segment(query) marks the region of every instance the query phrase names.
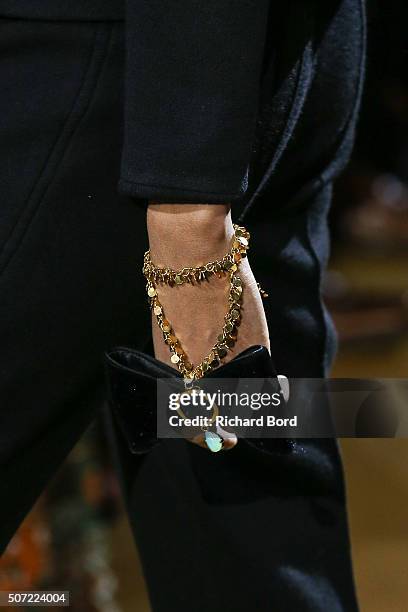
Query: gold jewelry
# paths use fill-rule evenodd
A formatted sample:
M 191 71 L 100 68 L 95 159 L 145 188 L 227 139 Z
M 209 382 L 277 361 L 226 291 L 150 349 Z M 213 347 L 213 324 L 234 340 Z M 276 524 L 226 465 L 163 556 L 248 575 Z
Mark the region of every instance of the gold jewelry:
M 181 345 L 164 313 L 163 307 L 159 301 L 156 292 L 152 297 L 149 293 L 149 289 L 154 289 L 154 285 L 149 282 L 147 284 L 147 289 L 151 303 L 151 307 L 156 317 L 158 324 L 162 331 L 164 340 L 169 347 L 171 352 L 171 362 L 176 365 L 179 370 L 186 378 L 197 379 L 202 378 L 205 374 L 219 366 L 228 353 L 233 347 L 236 341 L 239 326 L 241 318 L 241 298 L 243 289 L 240 277 L 234 271 L 231 275 L 228 302 L 228 309 L 224 319 L 224 324 L 216 342 L 207 356 L 199 365 L 194 367 L 188 360 L 187 356 Z
M 227 254 L 220 260 L 208 263 L 203 266 L 184 268 L 178 271 L 167 268 L 157 268 L 150 259 L 150 250 L 145 253 L 144 259 L 143 272 L 147 280 L 146 288 L 151 308 L 163 333 L 163 337 L 171 352 L 171 360 L 186 379 L 200 379 L 207 373 L 219 366 L 236 342 L 238 329 L 241 319 L 241 306 L 243 290 L 243 283 L 237 272 L 239 263 L 246 254 L 249 244 L 250 233 L 244 228 L 234 224 L 234 235 L 231 247 Z M 165 315 L 157 294 L 156 283 L 164 283 L 171 286 L 204 281 L 212 274 L 228 274 L 230 278 L 227 313 L 224 318 L 224 324 L 216 342 L 207 356 L 199 365 L 194 366 L 189 362 L 188 358 Z
M 234 224 L 234 236 L 230 250 L 219 260 L 212 261 L 204 265 L 195 267 L 187 267 L 177 270 L 156 267 L 151 260 L 150 250 L 146 251 L 144 256 L 143 273 L 146 278 L 153 284 L 181 285 L 187 282 L 192 284 L 202 282 L 207 279 L 212 275 L 216 274 L 220 277 L 224 274 L 229 272 L 246 256 L 246 252 L 249 246 L 250 233 L 244 228 Z

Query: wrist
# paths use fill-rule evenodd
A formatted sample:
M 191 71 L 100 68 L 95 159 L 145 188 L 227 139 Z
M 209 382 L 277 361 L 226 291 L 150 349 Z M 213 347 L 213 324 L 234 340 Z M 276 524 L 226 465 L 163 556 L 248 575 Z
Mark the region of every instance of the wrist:
M 208 261 L 219 258 L 228 250 L 233 233 L 233 226 L 231 218 L 229 205 L 216 205 L 162 204 L 150 203 L 147 212 L 147 225 L 151 255 L 156 265 L 162 265 L 175 268 L 204 264 Z

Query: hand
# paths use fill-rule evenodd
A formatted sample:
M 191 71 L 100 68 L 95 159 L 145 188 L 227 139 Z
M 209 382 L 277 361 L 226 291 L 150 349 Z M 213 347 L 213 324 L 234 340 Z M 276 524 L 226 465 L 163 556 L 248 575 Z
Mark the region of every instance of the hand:
M 176 269 L 204 264 L 211 260 L 220 259 L 229 249 L 234 231 L 229 208 L 223 205 L 151 204 L 148 209 L 147 223 L 152 261 L 158 266 Z M 220 279 L 212 275 L 207 282 L 193 285 L 189 284 L 171 287 L 164 285 L 158 287 L 158 296 L 168 320 L 192 364 L 197 365 L 207 356 L 216 341 L 222 327 L 227 308 L 229 280 L 227 274 Z M 252 345 L 263 345 L 270 349 L 269 336 L 261 297 L 247 257 L 239 264 L 239 274 L 243 282 L 242 317 L 237 340 L 232 350 L 225 359 L 224 364 Z M 162 333 L 153 314 L 152 323 L 152 330 L 155 354 L 158 359 L 174 367 L 170 360 L 170 352 L 168 346 L 164 343 Z M 225 448 L 232 448 L 237 442 L 236 438 L 227 438 L 223 435 Z M 202 435 L 193 442 L 206 447 Z

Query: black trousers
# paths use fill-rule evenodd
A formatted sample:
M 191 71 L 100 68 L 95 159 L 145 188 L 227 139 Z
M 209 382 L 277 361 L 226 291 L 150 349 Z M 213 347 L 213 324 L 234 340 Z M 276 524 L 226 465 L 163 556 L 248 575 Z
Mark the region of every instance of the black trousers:
M 2 19 L 1 26 L 0 168 L 2 173 L 0 215 L 0 463 L 0 542 L 3 549 L 31 506 L 102 404 L 104 397 L 102 351 L 118 343 L 143 347 L 149 335 L 149 322 L 140 267 L 146 244 L 143 205 L 117 193 L 121 146 L 122 106 L 123 26 L 119 23 L 46 22 Z M 233 452 L 214 456 L 182 441 L 163 442 L 142 460 L 129 455 L 112 422 L 110 427 L 131 523 L 139 546 L 154 611 L 229 610 L 353 612 L 357 609 L 351 570 L 342 470 L 336 443 L 331 440 L 297 441 L 277 445 L 267 458 L 241 441 Z M 254 214 L 247 218 L 254 242 L 251 262 L 260 281 L 270 290 L 267 307 L 274 357 L 280 371 L 289 375 L 322 376 L 333 348 L 332 333 L 320 300 L 321 275 L 327 256 L 326 216 L 332 187 L 328 181 L 302 207 L 274 215 Z

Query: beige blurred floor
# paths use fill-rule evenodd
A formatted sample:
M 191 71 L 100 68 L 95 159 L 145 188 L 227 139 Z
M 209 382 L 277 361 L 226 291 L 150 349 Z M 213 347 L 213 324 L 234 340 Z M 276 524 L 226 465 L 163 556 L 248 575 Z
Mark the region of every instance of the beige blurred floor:
M 407 612 L 408 608 L 408 440 L 350 439 L 341 441 L 346 477 L 355 573 L 361 608 L 361 612 Z M 333 375 L 349 377 L 408 377 L 408 337 L 382 345 L 340 348 Z M 122 612 L 149 612 L 149 607 L 139 564 L 129 531 L 126 519 L 122 518 L 116 526 L 113 541 L 114 565 L 120 579 L 118 599 Z M 345 255 L 339 256 L 334 263 L 337 269 L 347 272 L 356 287 L 369 289 L 379 287 L 390 290 L 408 285 L 408 260 L 404 258 L 377 257 L 375 261 L 359 253 L 349 252 Z
M 407 612 L 408 606 L 408 440 L 348 439 L 341 441 L 348 493 L 350 522 L 356 580 L 362 612 Z M 348 351 L 341 351 L 334 372 L 338 376 L 371 376 L 394 377 L 403 376 L 403 363 L 408 364 L 408 339 L 382 350 L 381 358 L 371 352 L 353 350 L 353 355 L 347 355 Z
M 355 574 L 362 612 L 407 612 L 408 605 L 408 440 L 362 439 L 341 440 L 346 477 Z M 341 347 L 332 376 L 359 377 L 408 377 L 408 336 L 386 343 L 348 348 Z M 369 290 L 398 291 L 408 288 L 408 255 L 392 256 L 379 254 L 374 258 L 365 252 L 348 250 L 336 258 L 332 265 L 346 274 L 355 288 Z

